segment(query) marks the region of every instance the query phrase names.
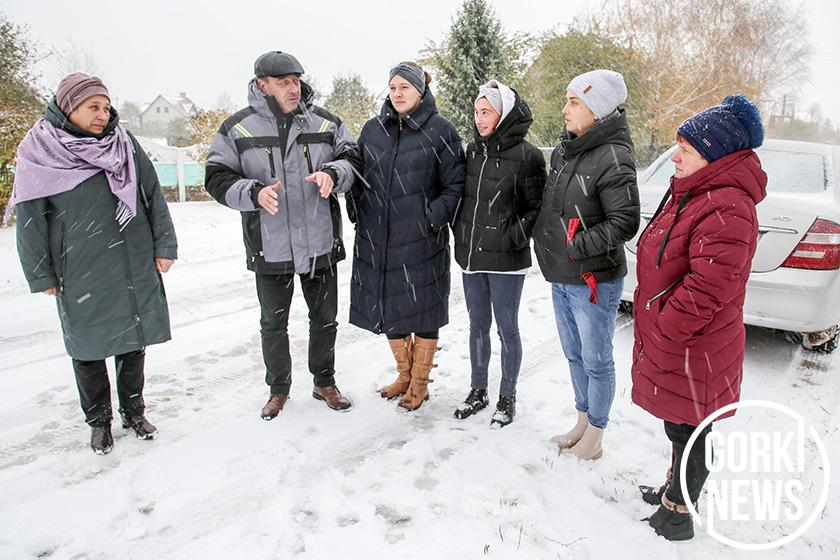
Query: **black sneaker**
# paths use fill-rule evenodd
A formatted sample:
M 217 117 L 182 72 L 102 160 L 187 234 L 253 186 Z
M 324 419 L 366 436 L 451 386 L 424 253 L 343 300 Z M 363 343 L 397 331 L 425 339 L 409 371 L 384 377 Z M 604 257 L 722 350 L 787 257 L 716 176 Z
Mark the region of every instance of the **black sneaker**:
M 515 404 L 516 400 L 515 396 L 500 396 L 497 405 L 496 410 L 491 419 L 491 426 L 496 426 L 503 427 L 511 423 L 515 415 L 516 408 Z
M 157 434 L 157 428 L 147 420 L 142 412 L 137 414 L 128 413 L 120 409 L 123 429 L 132 429 L 138 439 L 149 440 L 154 439 Z
M 486 389 L 471 389 L 471 390 L 463 403 L 458 406 L 454 413 L 455 418 L 464 419 L 487 407 L 489 403 Z
M 111 427 L 110 423 L 102 426 L 93 426 L 92 428 L 90 445 L 92 449 L 96 454 L 101 455 L 107 454 L 112 450 L 113 444 L 113 438 L 111 432 Z

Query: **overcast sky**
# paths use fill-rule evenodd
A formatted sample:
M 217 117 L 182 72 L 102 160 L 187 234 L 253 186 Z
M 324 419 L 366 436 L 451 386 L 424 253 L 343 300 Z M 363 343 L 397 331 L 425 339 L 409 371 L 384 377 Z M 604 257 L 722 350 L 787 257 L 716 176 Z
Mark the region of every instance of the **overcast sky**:
M 238 0 L 234 2 L 201 2 L 193 0 L 98 1 L 4 0 L 0 12 L 16 23 L 28 25 L 30 38 L 38 42 L 45 53 L 51 46 L 66 49 L 69 41 L 92 53 L 114 98 L 149 103 L 160 93 L 171 94 L 186 92 L 200 107 L 211 107 L 225 92 L 239 108 L 246 103 L 246 84 L 252 75 L 254 58 L 267 50 L 283 50 L 295 54 L 323 93 L 328 93 L 334 74 L 349 72 L 359 73 L 371 91 L 381 94 L 386 86 L 388 69 L 399 60 L 416 58 L 419 51 L 431 40 L 438 41 L 445 35 L 460 1 L 428 0 L 412 2 L 393 2 L 384 0 L 328 1 Z M 823 114 L 840 124 L 840 32 L 840 2 L 833 0 L 806 0 L 811 41 L 815 50 L 812 81 L 800 88 L 798 108 L 820 103 Z M 580 11 L 598 8 L 600 1 L 570 0 L 554 1 L 490 0 L 508 33 L 518 31 L 537 33 L 554 28 L 564 29 Z M 48 59 L 38 67 L 45 77 L 54 74 Z M 52 91 L 57 84 L 45 78 L 45 86 Z

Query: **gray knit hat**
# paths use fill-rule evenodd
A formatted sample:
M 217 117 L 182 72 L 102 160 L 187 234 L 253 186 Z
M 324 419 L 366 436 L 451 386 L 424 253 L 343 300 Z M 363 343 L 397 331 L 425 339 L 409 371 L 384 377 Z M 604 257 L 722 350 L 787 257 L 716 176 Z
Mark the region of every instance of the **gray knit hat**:
M 608 70 L 598 69 L 580 75 L 572 79 L 566 89 L 579 97 L 599 120 L 608 116 L 626 101 L 627 95 L 627 89 L 622 74 Z
M 62 112 L 69 116 L 83 101 L 92 96 L 97 95 L 102 95 L 106 97 L 110 100 L 110 96 L 106 87 L 102 81 L 97 77 L 89 76 L 82 73 L 72 73 L 61 80 L 56 92 L 56 102 Z

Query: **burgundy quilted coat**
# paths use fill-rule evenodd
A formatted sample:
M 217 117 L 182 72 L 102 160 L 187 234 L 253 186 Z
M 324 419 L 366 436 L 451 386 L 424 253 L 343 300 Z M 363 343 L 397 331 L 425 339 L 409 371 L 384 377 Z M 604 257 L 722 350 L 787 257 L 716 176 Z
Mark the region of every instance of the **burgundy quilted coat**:
M 728 155 L 684 178 L 671 180 L 671 197 L 641 236 L 637 252 L 637 286 L 633 308 L 635 336 L 632 370 L 632 398 L 634 402 L 660 419 L 679 424 L 697 425 L 712 412 L 739 399 L 745 348 L 745 330 L 743 324 L 745 289 L 757 243 L 758 223 L 755 205 L 765 198 L 766 176 L 753 150 L 743 150 Z

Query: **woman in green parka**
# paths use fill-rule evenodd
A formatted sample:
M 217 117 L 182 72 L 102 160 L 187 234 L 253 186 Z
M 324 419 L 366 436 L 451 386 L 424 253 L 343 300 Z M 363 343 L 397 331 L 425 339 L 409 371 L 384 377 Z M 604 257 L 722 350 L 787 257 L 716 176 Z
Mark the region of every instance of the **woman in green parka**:
M 16 212 L 17 246 L 24 274 L 32 292 L 55 296 L 67 351 L 72 360 L 83 412 L 92 429 L 91 446 L 96 453 L 107 454 L 113 446 L 111 396 L 105 358 L 115 355 L 116 381 L 122 424 L 142 439 L 154 439 L 157 430 L 146 418 L 143 396 L 145 347 L 171 339 L 167 302 L 160 274 L 169 270 L 177 256 L 177 243 L 173 225 L 152 164 L 136 140 L 121 127 L 105 86 L 98 78 L 75 72 L 62 80 L 52 101 L 18 148 L 14 189 L 5 218 L 14 206 Z

